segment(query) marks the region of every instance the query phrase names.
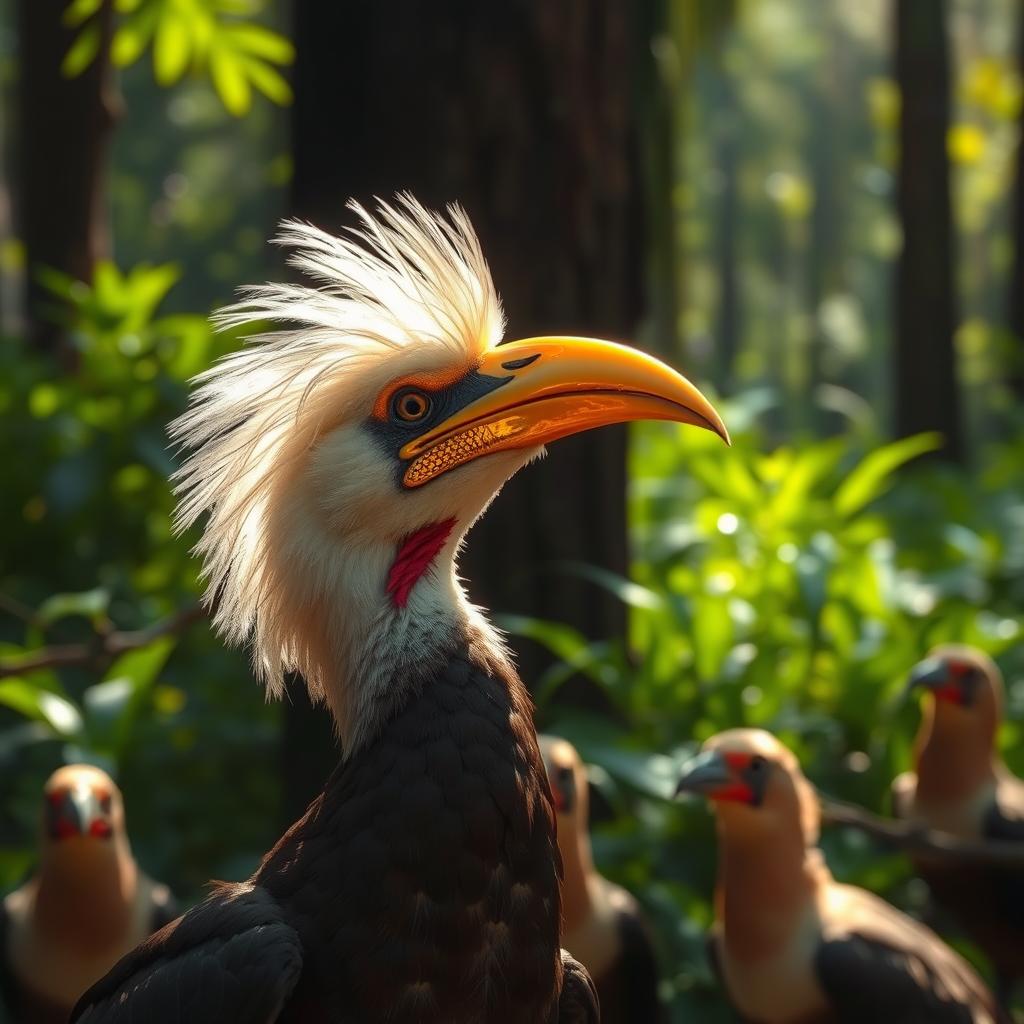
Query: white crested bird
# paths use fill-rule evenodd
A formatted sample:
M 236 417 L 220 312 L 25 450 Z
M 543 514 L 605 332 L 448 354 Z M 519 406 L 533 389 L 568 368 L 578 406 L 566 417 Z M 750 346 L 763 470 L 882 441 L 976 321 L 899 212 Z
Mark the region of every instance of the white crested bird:
M 588 970 L 599 995 L 602 1024 L 656 1024 L 665 1017 L 658 993 L 659 974 L 656 956 L 647 925 L 636 899 L 625 889 L 602 876 L 594 865 L 588 828 L 589 812 L 588 784 L 585 769 L 574 746 L 561 737 L 540 734 L 538 738 L 552 793 L 556 814 L 558 844 L 563 866 L 562 897 L 563 928 L 562 942 L 567 951 Z
M 985 1024 L 1008 1021 L 976 972 L 931 930 L 864 889 L 835 882 L 818 846 L 820 812 L 818 798 L 791 751 L 764 730 L 733 729 L 708 739 L 701 754 L 684 767 L 678 790 L 702 794 L 715 804 L 718 835 L 718 873 L 715 896 L 715 922 L 707 945 L 712 963 L 732 1005 L 745 1021 L 767 1024 Z
M 1024 843 L 1024 782 L 1009 771 L 995 746 L 1005 698 L 1003 679 L 996 662 L 979 650 L 965 645 L 945 645 L 932 651 L 910 674 L 908 690 L 925 690 L 924 712 L 915 743 L 914 770 L 900 775 L 891 785 L 895 816 L 965 839 Z M 1008 1003 L 1015 983 L 1024 975 L 1024 869 L 967 863 L 940 862 L 921 854 L 913 858 L 918 873 L 926 880 L 936 902 L 950 911 L 973 940 L 983 949 L 995 968 L 1000 997 Z
M 64 1024 L 81 993 L 106 973 L 128 951 L 179 913 L 168 887 L 149 878 L 134 860 L 127 834 L 122 794 L 108 774 L 90 765 L 76 764 L 57 769 L 44 785 L 39 862 L 29 879 L 0 902 L 0 1005 L 6 1004 L 12 1024 Z
M 223 324 L 279 323 L 200 377 L 189 410 L 171 429 L 190 454 L 178 477 L 181 529 L 207 516 L 200 545 L 217 627 L 230 642 L 251 644 L 256 671 L 272 694 L 281 694 L 285 672 L 296 671 L 333 717 L 340 745 L 339 763 L 322 792 L 245 883 L 219 886 L 209 898 L 126 959 L 80 1001 L 77 1019 L 88 1022 L 330 1021 L 336 1024 L 460 1024 L 597 1020 L 596 998 L 586 971 L 559 949 L 559 874 L 553 810 L 526 693 L 500 635 L 467 599 L 456 577 L 455 558 L 467 532 L 507 478 L 543 452 L 543 444 L 586 429 L 639 418 L 674 420 L 727 434 L 715 410 L 692 384 L 660 362 L 631 348 L 593 340 L 545 336 L 499 345 L 504 321 L 486 263 L 468 220 L 458 207 L 441 217 L 406 197 L 371 214 L 357 208 L 362 226 L 342 239 L 301 223 L 286 224 L 280 241 L 293 248 L 292 263 L 320 285 L 285 284 L 257 287 L 219 318 Z

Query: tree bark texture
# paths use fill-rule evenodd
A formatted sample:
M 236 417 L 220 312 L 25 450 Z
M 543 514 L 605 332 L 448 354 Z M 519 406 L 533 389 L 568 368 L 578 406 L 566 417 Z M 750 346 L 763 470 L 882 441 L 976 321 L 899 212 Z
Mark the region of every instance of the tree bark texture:
M 119 105 L 108 55 L 113 26 L 113 1 L 106 0 L 93 19 L 100 32 L 99 52 L 87 69 L 72 79 L 63 74 L 60 66 L 80 29 L 66 27 L 61 19 L 68 0 L 17 0 L 20 76 L 16 114 L 14 204 L 17 231 L 26 249 L 26 316 L 31 340 L 36 346 L 70 360 L 70 354 L 62 348 L 65 333 L 53 321 L 54 296 L 40 285 L 35 274 L 40 266 L 55 268 L 77 279 L 89 281 L 96 261 L 110 254 L 110 240 L 106 201 L 106 179 L 109 147 Z
M 903 231 L 903 246 L 896 272 L 895 363 L 895 426 L 898 437 L 935 429 L 945 436 L 944 458 L 961 462 L 965 452 L 956 374 L 954 337 L 957 321 L 954 270 L 954 243 L 946 137 L 950 118 L 950 79 L 945 0 L 895 0 L 895 70 L 902 98 L 899 138 L 900 152 L 897 191 L 897 204 Z
M 465 206 L 478 232 L 507 313 L 509 338 L 562 333 L 630 340 L 641 310 L 641 218 L 631 93 L 635 60 L 630 0 L 511 0 L 501 3 L 454 0 L 429 5 L 405 0 L 342 4 L 295 4 L 294 212 L 333 230 L 351 218 L 342 209 L 349 196 L 366 203 L 407 189 L 433 209 L 455 200 Z M 609 428 L 557 443 L 547 458 L 515 477 L 470 537 L 461 565 L 473 600 L 497 612 L 520 613 L 569 623 L 593 638 L 625 633 L 625 609 L 611 595 L 560 570 L 559 563 L 579 561 L 627 573 L 625 430 Z M 516 639 L 523 676 L 529 686 L 549 657 Z

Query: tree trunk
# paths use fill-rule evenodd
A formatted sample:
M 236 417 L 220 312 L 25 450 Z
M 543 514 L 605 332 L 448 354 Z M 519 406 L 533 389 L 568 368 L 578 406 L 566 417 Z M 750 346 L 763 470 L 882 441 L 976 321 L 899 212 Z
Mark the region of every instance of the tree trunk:
M 965 453 L 956 376 L 954 333 L 957 321 L 956 309 L 949 163 L 945 144 L 950 112 L 950 82 L 945 0 L 896 0 L 895 65 L 902 98 L 899 134 L 900 150 L 897 201 L 903 232 L 903 247 L 896 273 L 895 402 L 895 426 L 898 437 L 933 429 L 945 435 L 944 458 L 962 462 Z
M 640 209 L 631 100 L 633 65 L 632 5 L 626 0 L 513 0 L 498 4 L 461 0 L 430 4 L 394 0 L 386 3 L 295 5 L 294 212 L 334 229 L 346 218 L 342 206 L 351 195 L 365 202 L 407 188 L 431 208 L 456 200 L 465 206 L 480 236 L 508 317 L 510 338 L 560 332 L 630 340 L 641 309 Z M 517 476 L 473 532 L 462 565 L 472 599 L 495 611 L 521 613 L 570 623 L 593 638 L 624 634 L 627 619 L 621 603 L 602 591 L 558 570 L 558 562 L 581 561 L 626 574 L 625 431 L 619 427 L 558 442 L 548 458 Z M 516 640 L 523 677 L 530 684 L 548 657 Z M 288 787 L 289 808 L 299 807 L 311 790 L 299 795 L 308 778 Z
M 1019 116 L 1019 135 L 1017 147 L 1011 231 L 1013 236 L 1014 254 L 1010 281 L 1008 318 L 1010 330 L 1013 336 L 1013 345 L 1010 355 L 1009 381 L 1018 403 L 1024 402 L 1024 107 Z M 1024 0 L 1018 3 L 1018 69 L 1024 75 Z
M 99 52 L 88 68 L 75 78 L 66 77 L 60 66 L 79 30 L 67 28 L 61 21 L 67 0 L 17 0 L 20 78 L 17 109 L 15 201 L 16 227 L 26 249 L 26 316 L 31 342 L 40 349 L 54 353 L 70 364 L 72 355 L 64 347 L 64 332 L 54 322 L 55 297 L 41 286 L 35 276 L 39 266 L 53 267 L 80 280 L 90 281 L 95 262 L 109 254 L 110 242 L 106 203 L 106 178 L 108 150 L 119 104 L 108 59 L 113 25 L 113 2 L 107 0 L 92 20 L 100 32 Z

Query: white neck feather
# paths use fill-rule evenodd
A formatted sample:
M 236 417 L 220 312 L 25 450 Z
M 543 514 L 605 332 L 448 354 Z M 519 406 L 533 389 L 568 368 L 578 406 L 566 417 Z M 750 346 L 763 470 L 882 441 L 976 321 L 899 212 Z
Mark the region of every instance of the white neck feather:
M 388 576 L 399 546 L 376 543 L 349 544 L 321 577 L 325 589 L 297 605 L 318 610 L 300 627 L 313 664 L 301 666 L 314 697 L 322 696 L 332 713 L 345 756 L 351 756 L 379 733 L 383 723 L 440 670 L 449 656 L 474 632 L 482 638 L 494 660 L 507 663 L 508 656 L 499 633 L 467 599 L 456 577 L 455 558 L 462 537 L 452 536 L 412 588 L 404 607 L 397 606 L 385 590 Z

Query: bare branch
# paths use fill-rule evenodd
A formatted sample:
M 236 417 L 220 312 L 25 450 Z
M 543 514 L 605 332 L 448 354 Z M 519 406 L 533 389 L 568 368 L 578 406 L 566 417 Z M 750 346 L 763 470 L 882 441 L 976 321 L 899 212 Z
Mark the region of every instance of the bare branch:
M 1007 841 L 968 840 L 909 822 L 884 818 L 845 802 L 821 796 L 822 819 L 824 824 L 854 828 L 884 843 L 909 853 L 952 862 L 981 864 L 1020 868 L 1024 867 L 1024 843 Z
M 115 631 L 96 637 L 95 642 L 48 646 L 17 656 L 0 660 L 0 679 L 28 673 L 36 670 L 72 666 L 86 666 L 103 667 L 120 654 L 147 646 L 163 636 L 182 633 L 196 622 L 206 617 L 206 611 L 199 604 L 186 607 L 147 627 L 136 631 Z

